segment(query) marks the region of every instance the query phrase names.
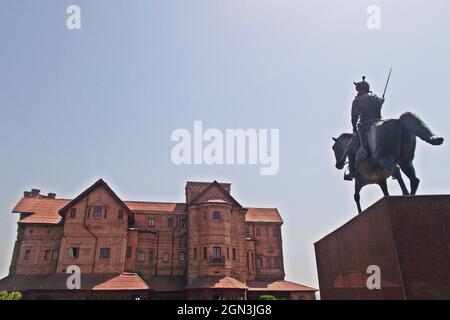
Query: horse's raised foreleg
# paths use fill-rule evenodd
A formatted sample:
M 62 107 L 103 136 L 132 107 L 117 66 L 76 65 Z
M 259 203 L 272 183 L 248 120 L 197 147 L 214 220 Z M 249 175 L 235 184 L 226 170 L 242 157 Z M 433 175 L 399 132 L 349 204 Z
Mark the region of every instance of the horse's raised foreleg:
M 411 195 L 415 195 L 417 191 L 418 187 L 420 183 L 420 179 L 418 178 L 417 178 L 414 166 L 411 160 L 410 162 L 406 162 L 399 165 L 401 169 L 409 179 L 410 181 L 411 191 Z
M 359 215 L 360 213 L 361 215 L 362 211 L 360 203 L 360 192 L 362 187 L 361 183 L 358 182 L 358 179 L 355 179 L 355 185 L 354 202 L 355 200 L 357 207 Z
M 387 183 L 387 181 L 386 180 L 382 180 L 382 181 L 377 184 L 380 186 L 380 187 L 382 191 L 384 196 L 389 196 L 388 188 Z

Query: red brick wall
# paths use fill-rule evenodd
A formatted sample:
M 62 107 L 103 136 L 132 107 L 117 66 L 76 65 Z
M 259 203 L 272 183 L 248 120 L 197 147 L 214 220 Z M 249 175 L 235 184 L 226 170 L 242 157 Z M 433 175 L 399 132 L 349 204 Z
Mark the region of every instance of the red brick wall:
M 254 240 L 255 254 L 255 261 L 256 277 L 263 278 L 284 279 L 284 270 L 283 257 L 281 233 L 281 224 L 275 223 L 265 223 L 261 222 L 255 223 L 251 222 L 247 222 L 246 225 L 247 232 L 249 237 Z
M 27 225 L 19 225 L 18 229 L 17 248 L 17 254 L 13 258 L 11 270 L 13 274 L 23 275 L 28 274 L 50 274 L 55 272 L 57 263 L 52 257 L 53 250 L 59 250 L 62 232 L 62 226 L 56 225 L 38 225 L 31 224 Z M 29 250 L 28 256 L 26 258 L 27 250 Z M 47 256 L 45 256 L 47 251 Z
M 75 204 L 76 212 L 75 218 L 70 217 L 71 208 L 67 211 L 64 224 L 64 228 L 60 251 L 60 258 L 58 263 L 57 272 L 64 272 L 69 265 L 78 265 L 83 273 L 111 273 L 120 272 L 124 271 L 125 255 L 127 244 L 128 217 L 125 212 L 122 220 L 117 219 L 119 210 L 123 210 L 122 206 L 110 195 L 104 187 L 100 186 Z M 69 251 L 71 247 L 79 248 L 79 257 L 76 259 L 69 259 Z M 100 259 L 100 252 L 101 248 L 110 248 L 110 255 L 109 259 Z M 103 211 L 101 217 L 94 217 L 94 207 L 102 207 Z

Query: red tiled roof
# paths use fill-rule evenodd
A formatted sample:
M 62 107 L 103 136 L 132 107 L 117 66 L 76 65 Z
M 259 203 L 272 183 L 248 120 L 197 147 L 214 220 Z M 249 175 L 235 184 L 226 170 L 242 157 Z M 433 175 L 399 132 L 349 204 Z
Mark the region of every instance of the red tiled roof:
M 181 203 L 174 203 L 156 202 L 134 201 L 124 201 L 127 206 L 133 211 L 150 211 L 173 212 L 184 212 L 186 207 L 185 204 Z
M 247 212 L 246 214 L 245 221 L 250 222 L 266 222 L 279 223 L 283 223 L 283 221 L 277 209 L 275 208 L 247 208 Z
M 93 290 L 148 290 L 149 286 L 135 273 L 122 273 L 113 278 L 106 281 L 93 287 Z
M 30 214 L 19 221 L 22 223 L 34 223 L 57 224 L 61 221 L 65 210 L 72 204 L 81 198 L 88 191 L 102 184 L 108 190 L 113 193 L 103 180 L 99 180 L 93 185 L 73 200 L 67 199 L 54 199 L 43 197 L 23 197 L 17 204 L 13 210 L 14 213 L 24 213 Z M 187 204 L 181 203 L 152 202 L 140 201 L 121 201 L 114 193 L 114 195 L 129 211 L 131 216 L 133 211 L 148 211 L 171 212 L 185 212 Z M 261 222 L 284 223 L 277 209 L 255 208 L 247 208 L 246 221 L 251 222 Z M 218 187 L 234 205 L 241 206 L 229 193 L 227 193 L 219 183 L 213 182 L 191 202 L 193 203 L 214 186 Z M 210 199 L 211 202 L 223 202 L 223 200 L 217 199 Z
M 151 289 L 136 273 L 123 273 L 119 274 L 83 274 L 81 278 L 81 290 L 147 290 Z M 0 280 L 0 290 L 8 290 L 6 291 L 17 290 L 23 291 L 30 290 L 63 290 L 67 289 L 67 279 L 69 275 L 64 273 L 58 273 L 60 274 L 44 275 L 17 275 L 9 276 Z
M 35 198 L 27 197 L 23 197 L 17 204 L 13 210 L 13 213 L 27 213 L 32 214 L 24 218 L 19 222 L 28 223 L 41 223 L 56 224 L 60 222 L 62 218 L 57 212 L 68 203 L 70 202 L 70 200 L 64 199 Z
M 151 287 L 153 291 L 158 292 L 168 292 L 183 291 L 185 286 L 185 280 L 184 276 L 151 276 L 149 277 L 145 277 L 144 279 Z
M 8 276 L 0 280 L 0 291 L 23 291 L 31 289 L 34 289 L 38 287 L 40 282 L 44 280 L 46 276 L 40 275 L 14 275 L 12 276 Z
M 55 224 L 59 223 L 62 219 L 58 212 L 62 208 L 73 200 L 67 199 L 55 199 L 43 198 L 23 197 L 16 205 L 12 212 L 15 213 L 26 213 L 30 215 L 19 221 L 22 223 L 38 223 Z M 123 201 L 131 211 L 150 211 L 173 212 L 184 212 L 185 208 L 185 204 L 179 203 L 144 202 L 136 201 Z
M 195 279 L 192 283 L 185 287 L 185 289 L 206 289 L 204 288 L 213 289 L 234 289 L 245 290 L 249 288 L 241 282 L 231 277 L 227 276 L 206 276 L 204 277 L 199 277 Z
M 246 281 L 250 291 L 287 291 L 291 292 L 296 291 L 298 292 L 303 291 L 309 291 L 307 292 L 315 291 L 319 291 L 313 288 L 302 285 L 292 282 L 284 280 L 278 280 L 273 282 L 269 281 Z

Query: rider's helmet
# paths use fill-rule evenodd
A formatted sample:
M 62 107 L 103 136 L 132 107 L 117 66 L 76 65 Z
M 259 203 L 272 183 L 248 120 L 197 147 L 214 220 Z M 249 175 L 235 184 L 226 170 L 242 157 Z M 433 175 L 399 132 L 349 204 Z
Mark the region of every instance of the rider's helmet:
M 362 79 L 362 81 L 358 82 L 354 82 L 355 88 L 358 93 L 365 93 L 370 92 L 370 87 L 369 83 L 365 81 L 366 76 L 363 76 Z

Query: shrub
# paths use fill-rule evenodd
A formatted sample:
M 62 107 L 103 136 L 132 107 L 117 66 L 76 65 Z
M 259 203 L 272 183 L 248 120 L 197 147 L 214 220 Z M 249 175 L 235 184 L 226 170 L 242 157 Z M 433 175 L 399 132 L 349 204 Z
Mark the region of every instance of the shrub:
M 260 298 L 258 299 L 263 300 L 278 300 L 275 296 L 271 295 L 262 295 L 258 297 Z
M 6 292 L 8 291 L 0 291 L 0 300 L 21 300 L 22 298 L 22 294 L 18 291 Z

